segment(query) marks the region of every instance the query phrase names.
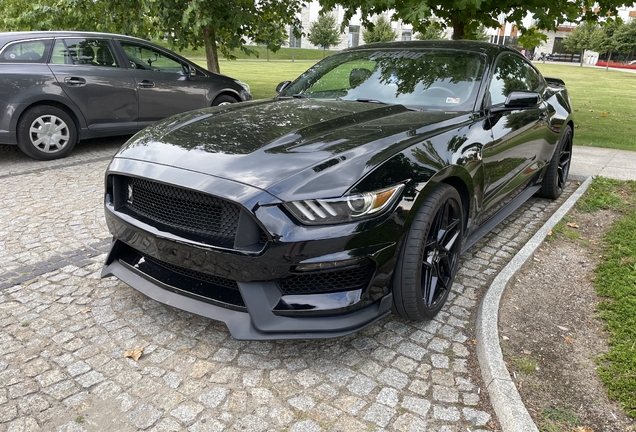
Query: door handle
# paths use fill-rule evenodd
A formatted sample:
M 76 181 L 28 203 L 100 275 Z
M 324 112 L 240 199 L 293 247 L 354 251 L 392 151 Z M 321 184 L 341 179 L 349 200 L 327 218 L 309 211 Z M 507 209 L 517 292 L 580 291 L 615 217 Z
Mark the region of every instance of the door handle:
M 82 78 L 76 77 L 67 77 L 63 80 L 68 86 L 75 87 L 80 87 L 85 85 L 86 84 L 86 80 Z
M 144 80 L 139 83 L 138 82 L 138 87 L 143 88 L 153 88 L 155 87 L 155 83 L 151 81 L 147 80 Z

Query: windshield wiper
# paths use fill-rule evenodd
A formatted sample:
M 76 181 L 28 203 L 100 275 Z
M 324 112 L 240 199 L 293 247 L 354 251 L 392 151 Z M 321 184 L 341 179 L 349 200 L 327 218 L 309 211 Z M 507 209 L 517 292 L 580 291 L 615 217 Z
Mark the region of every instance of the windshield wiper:
M 391 105 L 390 103 L 381 101 L 376 99 L 364 98 L 359 98 L 355 99 L 356 102 L 371 103 L 387 105 Z

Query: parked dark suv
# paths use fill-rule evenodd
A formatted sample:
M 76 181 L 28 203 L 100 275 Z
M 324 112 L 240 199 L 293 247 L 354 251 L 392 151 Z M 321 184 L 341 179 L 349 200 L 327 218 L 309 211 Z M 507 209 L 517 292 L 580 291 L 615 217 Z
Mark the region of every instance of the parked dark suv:
M 173 52 L 141 39 L 121 35 L 87 32 L 16 32 L 0 33 L 0 113 L 0 144 L 17 144 L 24 153 L 36 159 L 49 160 L 67 156 L 80 139 L 96 137 L 131 134 L 156 121 L 171 115 L 199 108 L 250 100 L 249 86 L 241 81 L 205 70 Z

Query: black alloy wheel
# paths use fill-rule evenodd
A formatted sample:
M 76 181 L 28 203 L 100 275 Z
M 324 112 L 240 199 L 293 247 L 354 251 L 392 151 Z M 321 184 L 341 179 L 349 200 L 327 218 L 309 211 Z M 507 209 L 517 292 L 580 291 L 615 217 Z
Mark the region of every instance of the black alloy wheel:
M 560 196 L 567 182 L 570 166 L 572 154 L 572 131 L 570 126 L 564 126 L 564 131 L 545 174 L 539 194 L 539 196 L 546 198 L 555 199 Z
M 458 267 L 463 237 L 463 216 L 460 196 L 454 188 L 445 184 L 439 184 L 425 199 L 418 211 L 405 239 L 404 246 L 394 274 L 394 309 L 401 316 L 415 320 L 431 319 L 441 310 L 450 292 Z

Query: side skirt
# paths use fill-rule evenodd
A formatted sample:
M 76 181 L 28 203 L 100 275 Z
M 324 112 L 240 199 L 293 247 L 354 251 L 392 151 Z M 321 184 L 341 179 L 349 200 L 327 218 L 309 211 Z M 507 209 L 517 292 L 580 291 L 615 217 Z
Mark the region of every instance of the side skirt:
M 469 235 L 463 246 L 462 253 L 468 249 L 494 228 L 497 225 L 505 219 L 538 191 L 541 187 L 541 185 L 535 185 L 527 188 L 511 201 L 504 207 Z

